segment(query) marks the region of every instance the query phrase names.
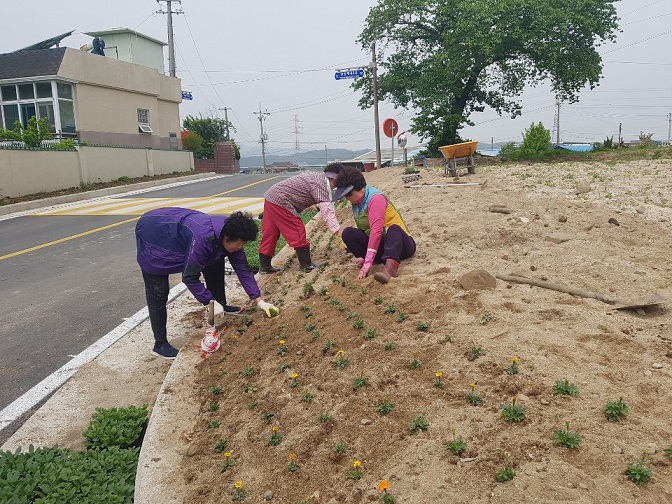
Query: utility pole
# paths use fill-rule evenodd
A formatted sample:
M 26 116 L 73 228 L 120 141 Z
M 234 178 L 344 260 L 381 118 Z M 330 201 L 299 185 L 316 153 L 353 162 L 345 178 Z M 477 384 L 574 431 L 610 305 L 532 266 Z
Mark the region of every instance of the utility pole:
M 370 64 L 372 72 L 372 76 L 374 107 L 375 136 L 376 154 L 376 168 L 381 169 L 382 165 L 381 158 L 380 135 L 380 126 L 378 104 L 377 61 L 375 43 L 374 41 L 372 44 L 372 60 Z
M 622 144 L 622 123 L 619 123 L 618 138 L 618 146 L 620 147 Z
M 298 128 L 299 121 L 298 119 L 298 115 L 294 115 L 294 129 L 293 133 L 295 134 L 295 151 L 297 155 L 300 150 L 300 145 L 299 136 L 300 132 Z
M 267 116 L 271 114 L 268 111 L 262 112 L 261 105 L 261 101 L 259 104 L 259 112 L 253 112 L 256 116 L 258 113 L 258 118 L 260 122 L 260 127 L 261 131 L 260 140 L 262 147 L 262 154 L 263 168 L 264 173 L 266 170 L 265 145 L 265 143 L 268 139 L 268 135 L 264 133 L 263 122 Z
M 325 167 L 328 163 L 327 146 L 327 145 L 325 142 Z
M 157 3 L 161 4 L 162 2 L 166 2 L 166 13 L 159 9 L 158 13 L 167 14 L 168 43 L 169 53 L 169 75 L 172 77 L 176 77 L 175 53 L 172 14 L 182 14 L 184 11 L 172 11 L 172 4 L 174 2 L 181 3 L 181 0 L 157 0 Z
M 220 108 L 217 110 L 223 110 L 225 115 L 225 120 L 226 136 L 226 140 L 230 140 L 229 122 L 228 119 L 228 111 L 232 108 L 226 107 L 222 107 L 224 108 Z
M 560 99 L 558 95 L 556 95 L 556 112 L 555 116 L 554 127 L 556 134 L 556 145 L 560 145 L 560 108 L 561 104 Z
M 667 138 L 668 146 L 672 140 L 672 113 L 668 113 L 667 115 L 668 119 L 668 136 Z

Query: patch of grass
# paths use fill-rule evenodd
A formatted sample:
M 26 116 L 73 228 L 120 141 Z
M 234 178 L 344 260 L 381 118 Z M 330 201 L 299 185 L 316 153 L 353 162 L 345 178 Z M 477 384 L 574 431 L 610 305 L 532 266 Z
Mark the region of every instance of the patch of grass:
M 390 413 L 394 407 L 393 403 L 387 400 L 385 400 L 379 405 L 378 410 L 378 412 L 382 415 L 384 416 Z
M 608 421 L 617 421 L 626 416 L 629 412 L 629 407 L 623 400 L 623 398 L 621 398 L 616 401 L 612 400 L 608 401 L 602 408 L 602 412 L 603 411 Z
M 424 431 L 428 430 L 429 426 L 428 422 L 425 419 L 422 414 L 417 414 L 411 422 L 409 429 L 411 434 L 415 434 L 419 431 Z
M 556 395 L 560 395 L 575 396 L 579 394 L 579 388 L 575 385 L 571 383 L 566 379 L 562 380 L 557 380 L 553 387 L 553 393 Z

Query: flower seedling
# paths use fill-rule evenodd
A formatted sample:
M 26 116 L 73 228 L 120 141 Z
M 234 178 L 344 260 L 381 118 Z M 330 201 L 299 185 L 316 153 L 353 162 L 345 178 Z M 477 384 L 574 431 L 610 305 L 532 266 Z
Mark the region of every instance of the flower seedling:
M 245 496 L 245 490 L 241 487 L 243 487 L 243 485 L 242 481 L 236 481 L 234 484 L 234 488 L 232 494 L 232 500 L 236 502 L 240 502 L 244 500 Z
M 232 457 L 232 453 L 230 452 L 225 452 L 224 455 L 224 461 L 220 466 L 220 472 L 223 473 L 227 471 L 227 470 L 235 465 L 235 461 Z
M 406 318 L 406 315 L 402 311 L 398 312 L 396 321 L 399 323 L 403 322 Z
M 460 456 L 467 448 L 467 446 L 463 439 L 459 436 L 456 436 L 456 428 L 451 428 L 452 437 L 452 441 L 445 441 L 444 446 L 448 449 L 455 455 Z
M 283 360 L 280 363 L 278 366 L 278 372 L 281 373 L 285 371 L 289 367 L 289 363 Z
M 311 403 L 315 396 L 308 391 L 306 391 L 303 396 L 301 400 L 302 402 Z
M 335 342 L 329 339 L 327 339 L 324 343 L 322 349 L 323 353 L 327 353 L 335 346 Z
M 278 343 L 278 351 L 279 355 L 283 356 L 287 354 L 286 342 L 284 339 L 280 339 Z
M 379 413 L 384 416 L 390 413 L 394 406 L 394 404 L 389 401 L 385 400 L 384 402 L 379 405 L 378 410 Z
M 368 378 L 364 376 L 363 371 L 359 373 L 361 374 L 353 379 L 354 388 L 357 389 L 368 385 L 369 384 L 369 380 Z
M 417 326 L 417 330 L 423 332 L 429 331 L 428 330 L 430 326 L 429 322 L 423 321 L 424 322 L 420 322 Z
M 354 329 L 360 329 L 364 327 L 364 321 L 361 319 L 355 319 L 357 320 L 353 321 L 352 325 Z
M 491 321 L 493 320 L 493 317 L 490 311 L 485 310 L 481 313 L 479 321 L 481 325 L 485 326 L 486 325 Z
M 369 292 L 367 288 L 362 288 L 360 291 L 360 295 L 364 296 L 368 294 L 368 292 Z
M 267 412 L 263 412 L 261 416 L 264 423 L 269 424 L 274 416 L 274 413 L 269 411 L 265 411 Z
M 209 412 L 213 412 L 218 411 L 219 407 L 219 405 L 217 402 L 213 401 L 209 403 L 207 409 Z
M 329 290 L 325 287 L 322 287 L 319 292 L 320 292 L 320 295 L 325 296 L 329 296 L 330 294 Z
M 304 326 L 304 330 L 307 332 L 313 331 L 316 327 L 315 324 L 311 323 L 309 323 Z
M 664 449 L 663 451 L 665 455 L 669 458 L 672 458 L 672 446 L 669 447 Z
M 249 377 L 253 375 L 254 373 L 254 368 L 251 366 L 246 366 L 243 371 L 242 373 L 244 377 Z
M 570 431 L 569 426 L 569 422 L 566 422 L 565 429 L 559 429 L 554 432 L 555 445 L 573 449 L 577 449 L 580 447 L 581 439 L 580 435 L 578 433 Z
M 453 339 L 452 340 L 452 336 L 448 335 L 446 335 L 441 342 L 442 343 L 452 343 Z
M 416 434 L 419 430 L 425 431 L 428 429 L 429 425 L 422 415 L 415 415 L 415 418 L 411 421 L 409 429 L 412 434 Z
M 344 356 L 344 351 L 342 350 L 338 350 L 336 359 L 334 362 L 334 366 L 338 368 L 344 369 L 344 368 L 348 367 L 349 363 L 350 363 L 348 358 Z
M 216 385 L 214 386 L 209 387 L 209 392 L 213 395 L 217 395 L 221 394 L 223 390 L 221 386 Z
M 470 345 L 467 351 L 467 358 L 469 361 L 473 361 L 482 356 L 486 353 L 484 349 L 480 347 L 474 345 Z
M 506 422 L 520 422 L 525 420 L 525 412 L 526 408 L 516 404 L 517 398 L 516 394 L 512 398 L 512 403 L 510 404 L 502 405 L 502 416 Z
M 347 449 L 347 445 L 341 440 L 339 442 L 335 444 L 332 448 L 332 452 L 338 456 L 344 455 L 346 453 Z
M 311 334 L 311 341 L 316 341 L 319 337 L 319 330 L 315 329 L 314 329 Z
M 504 370 L 507 375 L 514 375 L 518 374 L 519 371 L 518 367 L 519 357 L 513 357 L 512 360 L 512 364 Z
M 303 295 L 307 297 L 315 293 L 314 288 L 312 283 L 305 283 L 303 287 Z
M 295 372 L 290 376 L 290 387 L 295 388 L 298 384 L 298 374 L 299 373 Z
M 375 328 L 368 328 L 363 332 L 362 337 L 366 340 L 371 340 L 375 338 L 377 334 L 377 332 Z
M 323 413 L 319 415 L 318 420 L 319 422 L 324 424 L 329 422 L 333 419 L 332 418 L 329 414 L 325 413 Z
M 210 429 L 215 429 L 220 427 L 221 423 L 221 421 L 217 420 L 213 420 L 209 422 L 208 427 Z
M 623 397 L 616 401 L 609 401 L 602 407 L 602 411 L 603 411 L 608 421 L 617 421 L 627 415 L 629 411 L 629 406 L 623 401 Z
M 225 451 L 227 447 L 228 443 L 228 440 L 223 437 L 219 439 L 219 441 L 215 444 L 214 451 L 217 453 L 221 453 Z
M 269 438 L 269 442 L 268 442 L 270 446 L 275 446 L 279 445 L 282 441 L 283 437 L 279 430 L 278 426 L 273 426 L 272 428 L 272 432 Z
M 395 504 L 396 498 L 390 493 L 387 491 L 390 489 L 390 485 L 389 481 L 384 480 L 380 482 L 378 487 L 379 491 L 383 493 L 382 500 L 383 504 Z
M 390 341 L 386 341 L 384 345 L 384 350 L 387 351 L 392 351 L 395 349 L 395 345 L 394 342 Z
M 354 470 L 349 473 L 349 478 L 355 480 L 360 480 L 363 476 L 363 474 L 361 466 L 361 461 L 357 460 L 356 459 L 353 463 L 353 469 Z
M 377 305 L 381 305 L 383 303 L 383 299 L 382 296 L 376 296 L 374 299 L 374 304 Z
M 475 388 L 478 383 L 474 382 L 470 384 L 470 392 L 466 393 L 466 398 L 468 403 L 473 406 L 479 406 L 483 403 L 483 399 L 475 392 Z
M 384 313 L 388 314 L 392 314 L 396 312 L 396 306 L 393 304 L 390 305 L 389 304 Z
M 435 374 L 434 382 L 433 383 L 434 387 L 441 388 L 445 387 L 441 380 L 441 378 L 443 374 L 441 371 L 437 371 Z
M 311 317 L 313 316 L 313 312 L 309 310 L 305 312 L 305 317 L 306 319 Z
M 288 456 L 289 460 L 288 469 L 288 471 L 293 473 L 299 470 L 299 466 L 296 462 L 297 457 L 296 453 L 291 452 Z
M 351 311 L 351 313 L 350 311 L 346 317 L 346 320 L 350 320 L 358 317 L 358 313 L 357 312 Z
M 413 356 L 411 360 L 408 363 L 408 367 L 411 369 L 416 369 L 420 367 L 421 363 L 420 359 L 418 359 L 417 354 L 417 352 L 413 352 Z
M 629 465 L 625 472 L 628 478 L 634 483 L 638 485 L 645 484 L 651 479 L 652 471 L 645 463 L 647 453 L 644 451 L 637 462 L 634 464 Z
M 566 379 L 562 380 L 557 380 L 553 387 L 553 393 L 556 395 L 560 395 L 575 396 L 579 394 L 579 388 L 575 385 L 571 383 Z
M 507 464 L 501 469 L 496 473 L 496 480 L 501 483 L 502 482 L 506 482 L 511 480 L 517 475 L 511 466 Z

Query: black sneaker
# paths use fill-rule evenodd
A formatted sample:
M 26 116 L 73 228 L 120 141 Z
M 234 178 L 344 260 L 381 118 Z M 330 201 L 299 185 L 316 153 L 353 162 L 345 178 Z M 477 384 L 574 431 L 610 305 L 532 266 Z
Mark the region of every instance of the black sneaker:
M 240 314 L 243 310 L 243 307 L 238 306 L 226 305 L 224 307 L 224 313 L 228 315 L 236 315 Z
M 173 347 L 170 343 L 166 342 L 160 345 L 156 345 L 151 352 L 152 355 L 170 360 L 175 359 L 179 351 Z

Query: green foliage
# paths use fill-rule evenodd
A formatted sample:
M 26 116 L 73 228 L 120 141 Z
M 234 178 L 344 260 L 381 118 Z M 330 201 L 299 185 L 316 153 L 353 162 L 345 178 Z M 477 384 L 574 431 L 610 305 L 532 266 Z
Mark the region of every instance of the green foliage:
M 91 421 L 83 434 L 85 440 L 84 445 L 89 449 L 101 449 L 115 446 L 121 448 L 129 448 L 138 442 L 148 416 L 147 404 L 141 407 L 130 406 L 125 408 L 96 408 Z
M 519 147 L 512 143 L 505 144 L 500 151 L 500 157 L 508 159 L 542 159 L 554 157 L 565 154 L 564 152 L 554 149 L 551 145 L 551 136 L 550 131 L 545 128 L 541 122 L 537 124 L 532 123 L 529 128 L 524 131 L 522 144 Z
M 629 411 L 629 407 L 621 398 L 616 401 L 610 400 L 604 405 L 602 409 L 608 421 L 617 421 L 621 418 L 625 417 Z
M 358 389 L 369 385 L 369 379 L 365 376 L 364 376 L 363 372 L 360 372 L 360 375 L 354 378 L 353 381 L 354 388 Z
M 483 355 L 485 355 L 486 351 L 482 348 L 474 345 L 472 345 L 468 348 L 467 353 L 467 358 L 469 361 L 473 361 L 477 359 L 479 357 Z
M 227 136 L 227 129 L 235 131 L 235 129 L 231 123 L 223 119 L 214 117 L 206 117 L 199 115 L 200 117 L 188 116 L 184 119 L 183 124 L 184 129 L 195 133 L 203 140 L 200 148 L 194 151 L 194 155 L 199 158 L 206 159 L 212 159 L 214 156 L 214 148 L 217 143 L 228 139 Z
M 347 446 L 345 442 L 341 440 L 332 447 L 332 452 L 338 455 L 343 455 L 345 454 L 347 450 Z
M 215 445 L 214 450 L 217 453 L 223 453 L 226 449 L 228 445 L 228 440 L 222 436 Z
M 380 404 L 378 408 L 378 412 L 383 416 L 389 414 L 394 407 L 394 404 L 389 401 L 385 400 Z
M 104 450 L 73 451 L 56 447 L 46 448 L 35 448 L 31 445 L 26 453 L 22 453 L 20 448 L 15 452 L 0 452 L 0 503 L 27 503 L 132 504 L 139 448 L 122 449 L 116 446 L 112 446 Z
M 470 392 L 466 394 L 466 398 L 468 403 L 473 406 L 479 406 L 483 403 L 483 399 L 477 393 L 473 392 Z
M 638 485 L 644 484 L 648 482 L 651 478 L 652 472 L 650 468 L 645 464 L 646 452 L 644 452 L 638 461 L 634 464 L 629 465 L 625 472 L 628 478 L 634 483 Z
M 28 147 L 33 148 L 37 148 L 41 146 L 43 140 L 49 140 L 53 138 L 46 119 L 37 120 L 33 115 L 28 121 L 26 128 L 23 128 L 20 122 L 16 121 L 13 130 L 8 130 L 0 129 L 0 139 L 5 139 L 22 142 Z
M 409 429 L 411 434 L 415 434 L 420 430 L 424 431 L 428 430 L 429 426 L 428 422 L 427 422 L 422 415 L 416 415 L 410 424 Z
M 579 388 L 575 385 L 571 383 L 566 379 L 562 380 L 557 380 L 553 387 L 553 393 L 556 395 L 561 395 L 576 396 L 579 392 Z
M 78 144 L 72 139 L 63 139 L 57 143 L 49 145 L 49 148 L 53 150 L 75 150 Z
M 182 137 L 182 143 L 183 149 L 191 151 L 195 153 L 200 151 L 203 146 L 203 138 L 199 134 L 194 131 L 187 131 Z
M 580 435 L 577 433 L 569 430 L 569 422 L 567 422 L 564 429 L 559 429 L 554 432 L 555 445 L 573 449 L 577 449 L 580 447 L 581 439 Z
M 520 422 L 525 420 L 525 414 L 526 408 L 515 404 L 515 402 L 511 404 L 502 405 L 502 416 L 506 422 Z
M 504 482 L 512 480 L 516 474 L 514 470 L 508 464 L 496 473 L 496 480 L 499 482 Z
M 459 436 L 455 436 L 455 434 L 453 431 L 453 440 L 444 442 L 444 446 L 449 450 L 455 455 L 461 455 L 467 448 L 466 442 L 464 442 L 463 438 Z
M 469 116 L 490 107 L 501 115 L 519 116 L 523 107 L 517 100 L 526 86 L 550 81 L 552 89 L 562 100 L 576 101 L 582 88 L 597 86 L 602 72 L 602 60 L 597 48 L 602 42 L 615 40 L 618 29 L 618 20 L 614 2 L 607 0 L 548 2 L 540 0 L 527 0 L 500 2 L 488 0 L 455 1 L 424 0 L 388 0 L 379 2 L 369 10 L 364 27 L 357 41 L 368 52 L 375 41 L 384 51 L 378 58 L 378 97 L 398 107 L 417 110 L 409 130 L 428 140 L 427 151 L 432 155 L 438 155 L 438 147 L 460 141 L 459 130 L 470 123 Z M 372 74 L 367 72 L 364 78 L 358 79 L 351 86 L 362 91 L 361 108 L 367 108 L 373 104 Z

